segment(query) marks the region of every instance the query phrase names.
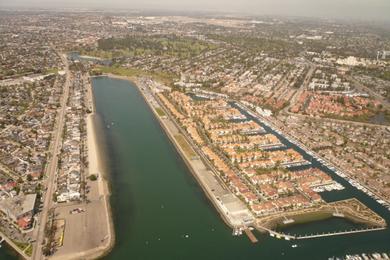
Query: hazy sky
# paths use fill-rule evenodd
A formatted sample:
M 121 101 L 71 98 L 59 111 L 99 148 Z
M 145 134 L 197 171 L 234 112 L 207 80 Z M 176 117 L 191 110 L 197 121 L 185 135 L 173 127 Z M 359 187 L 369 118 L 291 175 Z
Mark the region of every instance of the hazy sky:
M 94 8 L 143 9 L 185 11 L 216 11 L 239 12 L 255 14 L 276 15 L 305 16 L 309 17 L 313 16 L 317 17 L 321 17 L 372 20 L 385 20 L 390 21 L 390 0 L 0 0 L 0 8 L 9 7 L 21 7 L 19 6 L 32 7 L 63 8 Z

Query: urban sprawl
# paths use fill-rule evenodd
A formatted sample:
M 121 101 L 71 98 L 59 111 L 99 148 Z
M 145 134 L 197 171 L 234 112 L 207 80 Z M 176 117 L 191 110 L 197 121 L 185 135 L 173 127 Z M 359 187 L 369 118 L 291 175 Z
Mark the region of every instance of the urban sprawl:
M 382 229 L 388 225 L 383 218 L 355 198 L 327 203 L 321 194 L 340 191 L 346 188 L 339 180 L 345 180 L 356 189 L 367 194 L 390 212 L 390 38 L 387 26 L 381 25 L 324 20 L 319 21 L 262 17 L 198 17 L 130 14 L 25 12 L 0 11 L 0 236 L 25 259 L 94 257 L 101 256 L 111 248 L 113 239 L 107 184 L 98 163 L 94 121 L 95 111 L 90 77 L 108 76 L 129 79 L 135 82 L 202 186 L 236 236 L 253 228 L 290 240 L 300 238 L 275 231 L 277 227 L 295 222 L 303 215 L 322 214 L 347 218 L 367 225 L 369 229 Z M 198 170 L 196 165 L 203 165 L 207 171 Z M 85 232 L 80 234 L 83 225 L 87 223 Z

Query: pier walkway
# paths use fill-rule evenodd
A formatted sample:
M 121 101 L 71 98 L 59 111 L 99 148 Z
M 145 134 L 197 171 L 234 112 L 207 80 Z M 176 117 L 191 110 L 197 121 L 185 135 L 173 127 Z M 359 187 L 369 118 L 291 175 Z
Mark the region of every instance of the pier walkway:
M 344 235 L 358 233 L 369 232 L 383 230 L 387 229 L 383 227 L 380 227 L 376 228 L 370 228 L 353 230 L 338 232 L 331 232 L 319 234 L 314 234 L 301 236 L 297 236 L 294 238 L 300 240 L 305 239 L 309 239 L 325 237 L 334 236 Z
M 351 234 L 368 232 L 384 230 L 387 228 L 385 227 L 376 227 L 360 229 L 352 230 L 346 230 L 346 231 L 322 233 L 306 235 L 294 235 L 286 234 L 276 231 L 263 227 L 258 226 L 259 229 L 262 229 L 266 231 L 271 235 L 269 236 L 275 237 L 279 239 L 291 240 L 295 240 L 311 239 L 324 237 L 335 236 L 346 235 Z
M 257 228 L 267 231 L 270 235 L 270 236 L 280 238 L 278 239 L 284 238 L 285 240 L 289 240 L 296 239 L 296 237 L 292 235 L 288 234 L 286 234 L 272 230 L 268 228 L 261 226 L 257 225 Z

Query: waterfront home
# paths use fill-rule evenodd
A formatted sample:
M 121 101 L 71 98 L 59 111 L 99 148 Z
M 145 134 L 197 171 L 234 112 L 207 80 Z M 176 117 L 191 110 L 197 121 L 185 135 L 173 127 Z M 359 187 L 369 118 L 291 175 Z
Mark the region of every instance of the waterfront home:
M 271 213 L 277 212 L 277 209 L 274 204 L 270 201 L 264 201 L 256 204 L 252 204 L 251 206 L 251 210 L 258 216 L 265 215 Z

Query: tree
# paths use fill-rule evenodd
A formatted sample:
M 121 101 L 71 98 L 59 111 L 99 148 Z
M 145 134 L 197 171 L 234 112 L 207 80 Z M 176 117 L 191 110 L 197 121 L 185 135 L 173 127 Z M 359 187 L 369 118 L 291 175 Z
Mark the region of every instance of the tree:
M 88 177 L 91 181 L 96 181 L 97 180 L 97 176 L 94 174 L 93 174 Z

